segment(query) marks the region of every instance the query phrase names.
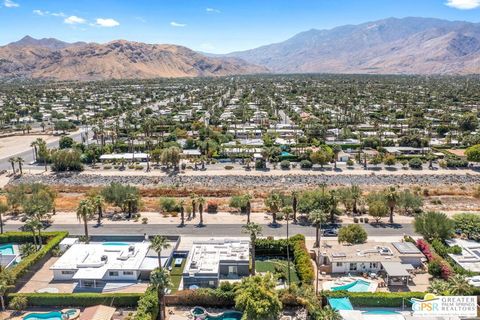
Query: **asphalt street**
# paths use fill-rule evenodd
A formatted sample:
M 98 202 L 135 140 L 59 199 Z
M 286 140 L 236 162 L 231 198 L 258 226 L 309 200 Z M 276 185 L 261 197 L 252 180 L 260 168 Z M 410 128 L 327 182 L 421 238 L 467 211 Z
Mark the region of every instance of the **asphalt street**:
M 188 224 L 183 227 L 169 224 L 148 224 L 144 225 L 123 223 L 125 224 L 108 224 L 100 226 L 89 225 L 89 233 L 93 235 L 143 235 L 144 233 L 151 234 L 174 235 L 198 237 L 231 237 L 246 236 L 242 231 L 242 225 L 238 224 L 212 224 L 201 227 L 192 224 Z M 362 224 L 369 236 L 401 236 L 405 234 L 411 235 L 415 235 L 412 224 L 377 225 Z M 44 231 L 68 231 L 73 235 L 80 235 L 84 234 L 84 225 L 80 224 L 56 224 L 49 227 Z M 267 236 L 286 237 L 286 226 L 282 225 L 275 227 L 266 224 L 261 226 L 263 227 L 263 236 Z M 308 237 L 315 237 L 315 228 L 308 226 L 295 225 L 291 224 L 289 228 L 290 235 L 299 234 L 303 234 Z M 18 231 L 20 225 L 7 224 L 4 229 L 7 231 Z

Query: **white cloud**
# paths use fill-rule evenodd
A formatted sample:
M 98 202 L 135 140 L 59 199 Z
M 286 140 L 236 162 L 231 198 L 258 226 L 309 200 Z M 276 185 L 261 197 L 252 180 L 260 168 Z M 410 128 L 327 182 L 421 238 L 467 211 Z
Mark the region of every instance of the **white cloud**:
M 169 23 L 171 24 L 170 25 L 173 27 L 185 27 L 186 25 L 187 24 L 180 23 L 173 21 Z
M 480 0 L 447 0 L 446 5 L 457 9 L 466 10 L 474 9 L 480 7 Z
M 70 16 L 66 18 L 65 17 L 64 22 L 67 24 L 82 24 L 86 23 L 86 20 L 80 17 L 74 16 Z
M 115 27 L 120 25 L 121 24 L 117 21 L 113 19 L 109 18 L 97 18 L 96 20 L 96 24 L 97 26 L 106 27 Z
M 15 8 L 21 6 L 17 3 L 16 3 L 11 0 L 4 0 L 4 6 L 8 8 Z
M 40 16 L 48 16 L 61 17 L 65 17 L 65 14 L 62 12 L 53 12 L 45 11 L 37 9 L 32 11 L 34 12 L 33 13 Z
M 209 13 L 221 13 L 221 11 L 217 9 L 213 8 L 206 8 L 206 12 Z

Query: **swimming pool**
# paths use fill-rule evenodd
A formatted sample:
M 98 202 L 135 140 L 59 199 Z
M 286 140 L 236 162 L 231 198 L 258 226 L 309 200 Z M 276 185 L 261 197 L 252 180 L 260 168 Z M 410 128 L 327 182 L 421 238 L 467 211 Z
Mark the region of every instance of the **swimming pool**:
M 208 315 L 207 314 L 206 320 L 239 320 L 242 318 L 242 314 L 241 312 L 233 311 L 228 311 L 216 316 Z
M 332 292 L 333 291 L 339 291 L 358 292 L 369 292 L 370 284 L 371 283 L 360 279 L 347 284 L 338 286 L 331 287 Z
M 353 307 L 349 299 L 350 298 L 328 298 L 328 301 L 332 309 L 339 310 L 353 310 Z
M 103 243 L 103 245 L 108 246 L 128 246 L 129 244 L 130 243 L 118 242 L 107 242 Z
M 44 313 L 31 313 L 21 319 L 25 320 L 64 320 L 62 317 L 63 313 L 59 311 L 52 311 L 54 312 Z M 65 312 L 69 317 L 74 315 L 78 312 L 77 311 L 73 309 Z
M 362 314 L 371 315 L 386 315 L 401 314 L 398 312 L 390 310 L 376 309 L 374 310 L 370 310 L 362 312 Z
M 14 251 L 13 244 L 6 244 L 4 245 L 0 245 L 0 254 L 5 255 L 14 255 Z

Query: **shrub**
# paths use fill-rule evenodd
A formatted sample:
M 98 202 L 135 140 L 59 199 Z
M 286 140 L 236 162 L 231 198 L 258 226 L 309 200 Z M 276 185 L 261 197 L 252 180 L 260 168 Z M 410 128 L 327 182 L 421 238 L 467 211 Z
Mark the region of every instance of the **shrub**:
M 165 198 L 160 198 L 159 203 L 162 212 L 179 212 L 181 208 L 180 207 L 174 198 L 163 197 Z
M 155 291 L 149 288 L 145 293 L 138 301 L 138 305 L 135 316 L 134 316 L 133 320 L 154 320 L 158 312 L 158 299 Z
M 347 166 L 353 166 L 354 165 L 354 161 L 352 159 L 348 159 L 346 163 Z
M 300 163 L 300 167 L 303 169 L 308 169 L 312 168 L 312 162 L 308 160 L 302 160 Z
M 351 244 L 359 244 L 364 243 L 367 239 L 368 236 L 365 230 L 362 226 L 355 224 L 351 224 L 353 225 L 348 225 L 340 228 L 338 234 L 338 241 L 341 242 L 345 242 Z M 358 223 L 358 218 L 357 221 Z
M 417 158 L 411 158 L 408 163 L 410 167 L 410 168 L 414 169 L 418 169 L 422 168 L 422 163 L 421 159 Z
M 283 160 L 282 162 L 281 160 L 280 167 L 285 170 L 290 169 L 290 161 L 286 160 Z
M 218 203 L 214 200 L 209 200 L 207 203 L 207 212 L 210 213 L 217 213 L 218 211 L 218 207 L 219 207 Z
M 226 170 L 232 170 L 234 167 L 232 165 L 228 165 L 223 168 Z

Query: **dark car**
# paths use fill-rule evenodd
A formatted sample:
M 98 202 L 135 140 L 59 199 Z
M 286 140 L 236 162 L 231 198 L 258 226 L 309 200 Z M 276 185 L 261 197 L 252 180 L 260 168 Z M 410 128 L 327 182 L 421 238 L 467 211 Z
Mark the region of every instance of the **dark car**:
M 334 237 L 338 236 L 338 230 L 336 229 L 327 229 L 323 231 L 323 236 L 328 237 Z

